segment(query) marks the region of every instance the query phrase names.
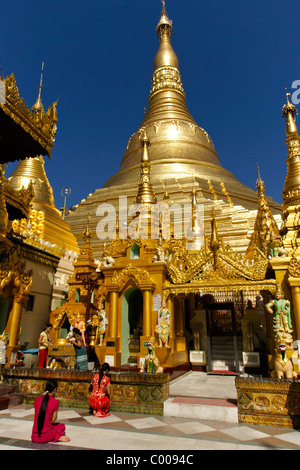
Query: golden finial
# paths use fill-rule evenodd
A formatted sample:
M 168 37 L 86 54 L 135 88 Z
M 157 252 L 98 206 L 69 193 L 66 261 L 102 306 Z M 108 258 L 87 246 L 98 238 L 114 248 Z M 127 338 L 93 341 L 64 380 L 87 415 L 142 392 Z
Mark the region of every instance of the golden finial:
M 286 133 L 287 137 L 294 134 L 298 135 L 298 132 L 294 117 L 298 114 L 296 107 L 289 100 L 290 93 L 287 92 L 287 88 L 285 85 L 286 94 L 286 98 L 287 102 L 284 106 L 282 110 L 282 117 L 287 119 L 286 120 Z
M 287 103 L 289 106 L 291 104 L 289 100 L 289 95 L 290 97 L 291 93 L 287 92 L 287 86 L 285 86 L 286 93 L 286 97 Z
M 257 161 L 258 180 L 257 178 L 256 188 L 258 189 L 259 193 L 259 195 L 264 194 L 265 188 L 265 186 L 263 180 L 261 178 L 259 164 Z
M 156 30 L 159 37 L 161 40 L 162 35 L 166 34 L 166 32 L 169 39 L 172 33 L 172 21 L 170 20 L 169 19 L 167 15 L 165 5 L 165 1 L 163 0 L 161 0 L 163 6 L 162 11 L 161 18 L 157 26 Z M 167 27 L 167 29 L 164 28 Z
M 84 240 L 92 238 L 91 237 L 91 232 L 89 228 L 90 216 L 90 215 L 88 212 L 87 219 L 87 224 L 83 234 L 83 238 Z
M 43 107 L 41 99 L 41 92 L 43 84 L 43 76 L 44 62 L 42 62 L 42 67 L 40 81 L 38 95 L 37 101 L 36 102 L 32 108 L 33 111 L 38 112 L 44 109 L 43 108 Z
M 258 178 L 260 179 L 261 177 L 260 178 L 260 173 L 259 162 L 257 162 Z

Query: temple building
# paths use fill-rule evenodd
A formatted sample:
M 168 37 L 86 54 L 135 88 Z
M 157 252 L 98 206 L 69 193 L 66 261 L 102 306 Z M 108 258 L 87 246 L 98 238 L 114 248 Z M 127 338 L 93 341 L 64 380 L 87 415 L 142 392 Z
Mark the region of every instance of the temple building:
M 21 262 L 16 267 L 24 277 L 24 301 L 38 293 L 47 295 L 48 305 L 35 323 L 29 318 L 33 311 L 23 312 L 23 329 L 20 336 L 21 304 L 8 309 L 5 331 L 9 334 L 11 350 L 15 350 L 20 337 L 31 344 L 45 319 L 54 324 L 52 359 L 56 356 L 56 367 L 73 367 L 74 352 L 67 339 L 73 328 L 78 326 L 87 345 L 90 362 L 108 362 L 112 368 L 147 369 L 149 348 L 154 351 L 156 372 L 184 369 L 202 370 L 211 373 L 239 373 L 251 371 L 262 374 L 281 373 L 273 364 L 279 347 L 287 349 L 287 357 L 295 375 L 299 372 L 298 343 L 300 339 L 300 268 L 299 235 L 300 182 L 299 177 L 300 140 L 295 120 L 296 110 L 287 93 L 282 115 L 286 121 L 287 169 L 282 206 L 269 198 L 259 167 L 255 191 L 241 183 L 232 173 L 223 168 L 210 136 L 193 118 L 188 110 L 177 58 L 171 43 L 173 27 L 163 3 L 162 13 L 156 28 L 159 43 L 153 66 L 153 73 L 147 111 L 137 130 L 129 137 L 118 173 L 80 203 L 64 219 L 55 206 L 51 187 L 44 169 L 43 152 L 36 148 L 30 156 L 20 154 L 20 162 L 8 180 L 0 173 L 6 189 L 1 195 L 3 237 L 12 244 L 8 252 L 11 259 L 15 249 L 36 253 L 31 259 L 50 269 L 44 277 L 46 285 L 32 271 L 25 276 Z M 29 113 L 32 121 L 51 116 L 53 134 L 56 128 L 55 105 L 45 114 L 39 93 L 37 103 Z M 16 205 L 13 194 L 24 193 L 23 204 Z M 10 302 L 11 290 L 2 288 L 2 296 Z M 9 218 L 4 207 L 15 207 Z M 7 271 L 3 276 L 9 285 L 10 279 Z
M 1 83 L 5 92 L 0 106 L 2 163 L 1 168 L 1 244 L 0 248 L 1 260 L 0 330 L 8 339 L 7 356 L 7 366 L 16 364 L 18 359 L 17 353 L 20 349 L 37 348 L 39 335 L 48 321 L 53 304 L 65 302 L 68 290 L 67 280 L 73 272 L 73 263 L 78 253 L 78 245 L 68 226 L 55 206 L 51 187 L 44 169 L 44 155 L 50 156 L 54 144 L 57 124 L 56 102 L 45 112 L 41 100 L 41 84 L 37 101 L 30 110 L 20 96 L 14 76 L 10 75 Z M 5 177 L 5 163 L 20 160 L 10 179 Z
M 266 313 L 264 305 L 272 299 L 279 287 L 292 304 L 293 315 L 299 317 L 298 280 L 286 281 L 291 260 L 296 267 L 298 234 L 295 223 L 299 183 L 297 173 L 299 139 L 293 118 L 295 111 L 288 99 L 284 111 L 287 122 L 287 142 L 289 150 L 288 173 L 284 191 L 283 218 L 281 205 L 266 196 L 266 189 L 258 168 L 257 192 L 246 186 L 222 166 L 209 134 L 195 122 L 188 110 L 177 58 L 171 43 L 173 25 L 168 16 L 163 2 L 162 14 L 156 30 L 160 43 L 155 57 L 147 112 L 139 127 L 129 138 L 118 173 L 114 175 L 100 188 L 83 200 L 66 218 L 80 246 L 87 221 L 89 218 L 90 243 L 95 259 L 99 261 L 103 279 L 101 286 L 108 322 L 100 355 L 114 367 L 130 366 L 143 367 L 148 343 L 154 344 L 159 362 L 164 368 L 191 367 L 208 371 L 232 371 L 236 373 L 246 370 L 267 371 L 274 348 L 274 338 L 270 314 Z M 299 318 L 294 323 L 294 341 L 300 333 Z M 189 213 L 184 213 L 183 207 L 190 207 Z M 165 220 L 164 211 L 171 217 Z

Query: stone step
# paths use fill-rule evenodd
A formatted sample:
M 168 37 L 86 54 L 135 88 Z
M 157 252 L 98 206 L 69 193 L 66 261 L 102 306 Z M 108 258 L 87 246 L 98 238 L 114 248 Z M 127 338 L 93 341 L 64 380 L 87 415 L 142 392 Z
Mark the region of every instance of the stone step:
M 15 392 L 16 388 L 16 387 L 10 385 L 4 384 L 0 384 L 0 410 L 2 410 L 6 409 L 10 407 L 16 406 L 23 403 L 23 395 Z
M 226 399 L 204 398 L 182 397 L 171 397 L 164 402 L 164 416 L 175 417 L 190 418 L 217 421 L 228 423 L 238 423 L 238 412 L 237 405 L 235 400 Z
M 16 389 L 14 386 L 6 384 L 0 384 L 0 396 L 7 395 L 11 393 L 14 393 Z
M 217 359 L 219 360 L 212 360 L 211 363 L 212 370 L 230 370 L 235 371 L 236 369 L 234 360 L 223 360 Z M 239 370 L 242 371 L 243 366 L 243 362 L 241 361 L 239 361 Z

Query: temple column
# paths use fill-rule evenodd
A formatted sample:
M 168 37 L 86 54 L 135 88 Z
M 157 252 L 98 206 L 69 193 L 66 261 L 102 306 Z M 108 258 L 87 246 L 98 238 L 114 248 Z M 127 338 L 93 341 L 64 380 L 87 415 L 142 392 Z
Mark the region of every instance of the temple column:
M 151 336 L 152 334 L 151 321 L 151 291 L 149 290 L 144 290 L 143 293 L 143 336 Z
M 118 296 L 118 292 L 114 291 L 113 290 L 110 294 L 110 309 L 109 330 L 109 337 L 116 339 L 117 335 L 117 314 Z
M 14 296 L 12 309 L 9 315 L 9 319 L 5 331 L 9 336 L 9 341 L 7 347 L 7 360 L 6 367 L 9 367 L 15 361 L 11 361 L 11 353 L 18 350 L 19 348 L 18 342 L 19 336 L 21 318 L 22 310 L 24 303 L 27 299 L 27 295 L 15 294 Z
M 174 308 L 174 300 L 170 295 L 167 300 L 167 307 L 170 312 L 171 312 L 170 321 L 170 338 L 174 339 L 176 335 L 175 331 L 175 327 Z
M 292 303 L 294 315 L 295 323 L 295 332 L 294 330 L 295 339 L 300 340 L 300 279 L 294 278 L 289 277 L 289 282 L 291 287 L 292 297 Z
M 180 295 L 176 297 L 175 311 L 176 319 L 176 330 L 175 332 L 176 336 L 184 336 L 185 323 L 184 318 L 184 296 Z

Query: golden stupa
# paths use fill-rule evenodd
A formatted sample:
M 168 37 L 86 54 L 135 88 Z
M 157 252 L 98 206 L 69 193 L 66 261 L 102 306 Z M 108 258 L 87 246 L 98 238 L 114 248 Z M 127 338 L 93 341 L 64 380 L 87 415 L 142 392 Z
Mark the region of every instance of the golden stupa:
M 254 225 L 258 201 L 256 192 L 239 181 L 233 174 L 222 167 L 212 141 L 207 132 L 197 124 L 189 112 L 179 70 L 178 59 L 170 42 L 173 29 L 172 21 L 168 18 L 164 3 L 162 13 L 156 29 L 159 40 L 159 46 L 154 61 L 152 81 L 149 97 L 149 106 L 142 122 L 134 134 L 129 139 L 121 163 L 119 172 L 112 176 L 105 184 L 103 188 L 98 189 L 81 202 L 74 211 L 67 216 L 72 232 L 79 240 L 84 229 L 87 214 L 90 214 L 90 226 L 93 232 L 93 249 L 96 257 L 101 257 L 103 242 L 96 237 L 96 228 L 99 218 L 96 214 L 98 206 L 103 202 L 112 204 L 117 208 L 119 196 L 127 196 L 129 206 L 135 199 L 140 176 L 141 142 L 145 131 L 150 142 L 148 151 L 151 163 L 151 180 L 158 203 L 167 195 L 171 203 L 191 203 L 191 194 L 194 187 L 197 197 L 197 203 L 205 205 L 205 224 L 209 232 L 212 208 L 214 208 L 216 217 L 223 219 L 219 225 L 222 236 L 238 250 L 245 251 Z M 280 218 L 281 206 L 267 197 L 270 210 Z

